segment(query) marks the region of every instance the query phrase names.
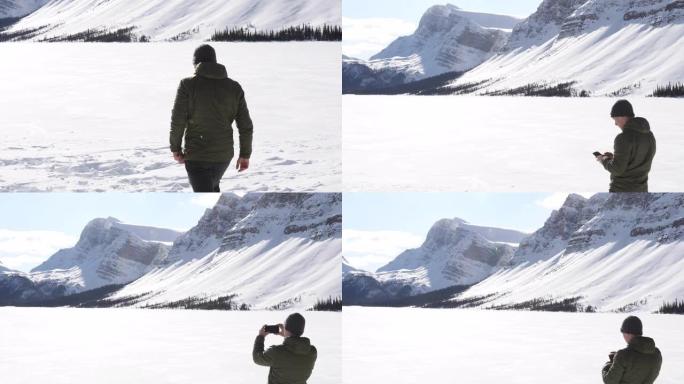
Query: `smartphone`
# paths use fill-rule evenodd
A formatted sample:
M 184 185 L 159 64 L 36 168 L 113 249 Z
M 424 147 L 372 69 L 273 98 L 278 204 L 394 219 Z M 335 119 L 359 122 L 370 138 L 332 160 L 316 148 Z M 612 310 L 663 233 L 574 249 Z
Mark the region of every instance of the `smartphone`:
M 280 332 L 280 327 L 277 325 L 266 325 L 265 327 L 265 331 L 268 333 L 275 334 L 279 334 Z
M 603 154 L 597 151 L 598 152 L 594 152 L 593 154 L 595 157 L 602 156 Z

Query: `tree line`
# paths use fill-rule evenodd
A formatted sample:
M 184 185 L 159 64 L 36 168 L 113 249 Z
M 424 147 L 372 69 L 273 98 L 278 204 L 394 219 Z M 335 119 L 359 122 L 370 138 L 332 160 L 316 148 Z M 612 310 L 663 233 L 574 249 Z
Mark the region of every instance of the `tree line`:
M 669 83 L 663 86 L 657 86 L 651 95 L 653 97 L 684 97 L 684 83 L 678 82 L 674 83 Z
M 237 41 L 242 42 L 259 42 L 282 41 L 342 41 L 342 27 L 324 24 L 323 26 L 302 25 L 289 27 L 278 30 L 256 30 L 255 28 L 239 27 L 227 28 L 221 31 L 217 31 L 212 35 L 211 40 L 216 41 L 233 42 Z

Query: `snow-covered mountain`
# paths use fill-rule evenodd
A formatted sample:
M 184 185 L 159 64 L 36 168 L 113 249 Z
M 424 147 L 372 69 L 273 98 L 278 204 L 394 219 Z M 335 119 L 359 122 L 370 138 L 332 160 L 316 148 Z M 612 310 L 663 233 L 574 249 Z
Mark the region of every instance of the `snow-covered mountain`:
M 305 194 L 299 193 L 278 193 L 274 194 L 248 194 L 241 198 L 228 194 L 221 197 L 214 208 L 206 211 L 198 224 L 175 242 L 167 263 L 154 269 L 113 295 L 112 299 L 137 298 L 130 303 L 139 306 L 155 306 L 193 298 L 214 298 L 237 295 L 234 300 L 253 309 L 299 307 L 309 308 L 319 300 L 341 296 L 340 275 L 341 245 L 341 195 L 328 193 Z
M 448 85 L 452 87 L 485 82 L 476 93 L 494 92 L 513 89 L 534 83 L 550 85 L 570 83 L 576 91 L 585 90 L 596 96 L 629 94 L 648 95 L 659 85 L 665 85 L 670 82 L 684 81 L 684 67 L 682 63 L 684 48 L 684 2 L 676 0 L 544 0 L 535 13 L 515 27 L 504 50 Z
M 461 219 L 442 219 L 434 224 L 427 234 L 425 242 L 418 248 L 404 251 L 388 264 L 380 268 L 374 273 L 356 270 L 345 273 L 344 284 L 350 295 L 357 297 L 365 295 L 369 299 L 375 299 L 385 296 L 391 297 L 415 295 L 456 285 L 467 285 L 479 282 L 496 271 L 510 264 L 517 245 L 526 235 L 518 231 L 478 226 L 469 224 Z
M 516 265 L 499 271 L 457 297 L 462 300 L 487 297 L 479 302 L 482 307 L 509 306 L 539 299 L 553 301 L 568 299 L 577 300 L 577 304 L 600 311 L 657 311 L 663 303 L 684 299 L 684 198 L 684 194 L 600 194 L 588 199 L 574 195 L 569 197 L 561 209 L 553 214 L 542 228 L 521 243 L 515 258 Z
M 25 16 L 38 9 L 51 0 L 0 0 L 0 19 L 5 18 L 15 18 Z
M 87 30 L 106 30 L 113 31 L 130 28 L 139 37 L 144 35 L 153 41 L 184 40 L 191 39 L 203 40 L 209 38 L 215 31 L 235 27 L 252 27 L 262 30 L 268 30 L 303 24 L 320 25 L 324 24 L 341 25 L 341 3 L 336 0 L 276 0 L 264 1 L 242 0 L 150 0 L 133 4 L 127 0 L 52 0 L 32 14 L 24 18 L 10 28 L 9 32 L 34 30 L 33 40 L 78 34 Z
M 138 278 L 154 267 L 164 263 L 173 242 L 181 233 L 172 230 L 131 225 L 123 223 L 112 217 L 91 220 L 84 228 L 76 245 L 72 248 L 60 250 L 30 272 L 29 278 L 37 284 L 62 285 L 65 289 L 64 294 L 70 294 L 114 284 L 125 284 Z
M 499 51 L 506 44 L 511 29 L 521 20 L 508 16 L 486 14 L 464 11 L 452 4 L 431 6 L 421 18 L 418 28 L 412 35 L 399 37 L 387 47 L 366 61 L 355 59 L 343 59 L 343 82 L 350 84 L 358 84 L 358 89 L 366 89 L 370 87 L 380 88 L 413 81 L 449 72 L 465 71 L 475 67 Z

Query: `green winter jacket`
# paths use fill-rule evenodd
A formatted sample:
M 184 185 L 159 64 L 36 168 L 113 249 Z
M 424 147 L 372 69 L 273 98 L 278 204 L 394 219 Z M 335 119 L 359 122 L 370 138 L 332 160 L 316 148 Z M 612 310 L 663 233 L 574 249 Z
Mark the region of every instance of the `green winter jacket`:
M 646 119 L 638 117 L 632 119 L 627 123 L 622 132 L 616 138 L 614 144 L 614 158 L 602 162 L 605 169 L 609 171 L 611 175 L 610 192 L 648 192 L 648 175 L 651 169 L 652 161 L 656 152 L 656 140 Z
M 254 344 L 253 353 L 253 359 L 256 364 L 270 367 L 268 379 L 268 384 L 305 384 L 312 373 L 317 356 L 317 351 L 315 347 L 310 344 L 310 339 L 303 337 L 287 337 L 281 345 L 272 346 L 264 352 L 264 343 L 265 337 L 261 336 L 257 336 Z
M 253 127 L 243 90 L 238 83 L 227 77 L 227 71 L 223 65 L 214 63 L 201 63 L 196 66 L 195 76 L 182 80 L 178 88 L 171 119 L 170 140 L 170 148 L 172 152 L 180 152 L 183 139 L 185 139 L 184 155 L 186 160 L 214 162 L 228 162 L 234 157 L 234 148 L 232 124 L 235 120 L 239 132 L 240 150 L 239 157 L 246 158 L 251 157 Z
M 603 380 L 604 384 L 652 384 L 658 376 L 661 368 L 662 360 L 661 352 L 656 348 L 654 340 L 650 338 L 638 336 L 633 339 L 626 348 L 617 352 L 611 362 L 606 363 L 602 370 Z

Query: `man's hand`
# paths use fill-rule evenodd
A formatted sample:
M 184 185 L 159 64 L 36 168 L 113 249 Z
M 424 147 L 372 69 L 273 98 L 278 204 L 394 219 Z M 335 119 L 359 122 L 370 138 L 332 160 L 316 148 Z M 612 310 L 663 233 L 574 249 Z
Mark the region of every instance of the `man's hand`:
M 283 337 L 285 337 L 285 333 L 284 335 L 285 329 L 283 324 L 278 324 L 279 330 L 278 336 L 279 335 Z
M 266 325 L 262 326 L 258 333 L 260 337 L 261 336 L 264 337 L 268 335 L 268 333 L 266 331 Z
M 179 152 L 173 152 L 173 157 L 176 162 L 180 164 L 183 164 L 185 161 L 183 153 Z
M 614 357 L 616 354 L 616 352 L 610 352 L 608 356 L 609 356 L 609 361 L 612 362 L 614 358 Z
M 613 158 L 613 154 L 609 152 L 606 152 L 605 154 L 598 156 L 596 156 L 596 161 L 600 163 L 602 163 L 605 161 L 611 160 Z
M 236 163 L 236 170 L 237 168 L 238 172 L 242 172 L 248 169 L 249 167 L 249 159 L 247 158 L 239 158 Z

